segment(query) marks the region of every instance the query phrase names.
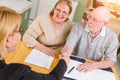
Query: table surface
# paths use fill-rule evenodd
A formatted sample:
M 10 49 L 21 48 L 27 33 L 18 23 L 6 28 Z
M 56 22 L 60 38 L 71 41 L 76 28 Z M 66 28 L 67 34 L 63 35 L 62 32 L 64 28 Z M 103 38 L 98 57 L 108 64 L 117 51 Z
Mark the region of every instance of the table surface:
M 48 74 L 52 69 L 53 71 L 53 68 L 57 65 L 58 61 L 59 52 L 57 52 L 57 56 L 55 57 L 53 62 L 50 68 L 51 69 L 46 69 L 42 67 L 34 65 L 27 63 L 24 61 L 31 51 L 32 49 L 31 48 L 27 48 L 21 41 L 17 46 L 15 51 L 8 54 L 5 58 L 5 60 L 7 64 L 12 63 L 19 63 L 24 64 L 30 66 L 32 70 L 37 72 L 44 73 Z M 118 75 L 114 67 L 113 65 L 112 70 L 114 72 L 116 79 L 116 80 L 120 80 L 119 79 Z M 87 60 L 85 61 L 89 61 L 91 60 Z M 75 57 L 77 57 L 76 55 Z

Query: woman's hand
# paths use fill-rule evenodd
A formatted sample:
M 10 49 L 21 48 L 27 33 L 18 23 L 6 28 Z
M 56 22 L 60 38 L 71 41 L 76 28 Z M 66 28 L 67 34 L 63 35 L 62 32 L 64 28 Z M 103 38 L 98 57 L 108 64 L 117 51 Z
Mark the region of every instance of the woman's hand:
M 44 47 L 41 51 L 47 54 L 47 55 L 55 57 L 55 50 L 51 49 L 53 48 Z
M 39 43 L 40 44 L 35 45 L 34 48 L 39 50 L 50 56 L 56 57 L 55 56 L 55 50 L 54 50 L 51 48 L 49 48 Z

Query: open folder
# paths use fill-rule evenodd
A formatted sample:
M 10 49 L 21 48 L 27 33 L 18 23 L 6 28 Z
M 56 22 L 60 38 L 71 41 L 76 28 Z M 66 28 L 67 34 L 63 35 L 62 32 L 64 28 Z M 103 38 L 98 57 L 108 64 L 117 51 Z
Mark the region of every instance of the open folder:
M 46 54 L 36 49 L 33 49 L 30 53 L 25 60 L 25 62 L 35 65 L 45 68 L 49 69 L 54 59 L 54 57 L 46 55 Z
M 64 80 L 116 80 L 114 74 L 111 70 L 110 68 L 104 70 L 100 69 L 96 69 L 92 71 L 84 73 L 85 72 L 80 72 L 76 70 L 76 67 L 80 64 L 82 64 L 86 61 L 83 59 L 80 60 L 80 58 L 74 57 L 71 56 L 71 61 L 69 66 L 67 70 L 64 75 Z

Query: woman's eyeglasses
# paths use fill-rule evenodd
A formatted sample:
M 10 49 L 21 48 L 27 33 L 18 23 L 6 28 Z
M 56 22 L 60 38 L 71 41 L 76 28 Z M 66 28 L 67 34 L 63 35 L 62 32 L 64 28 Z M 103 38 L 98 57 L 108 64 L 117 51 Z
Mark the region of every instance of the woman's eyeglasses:
M 56 11 L 63 14 L 63 15 L 67 15 L 70 14 L 65 11 L 63 11 L 59 9 L 55 8 Z

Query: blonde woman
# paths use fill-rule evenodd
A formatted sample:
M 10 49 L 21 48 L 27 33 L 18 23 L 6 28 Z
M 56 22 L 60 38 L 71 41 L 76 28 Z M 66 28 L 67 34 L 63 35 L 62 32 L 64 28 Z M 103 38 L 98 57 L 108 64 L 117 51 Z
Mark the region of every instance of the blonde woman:
M 20 40 L 21 36 L 19 32 L 21 18 L 19 14 L 12 10 L 8 8 L 0 6 L 0 80 L 61 80 L 62 76 L 63 78 L 64 72 L 65 72 L 67 67 L 67 63 L 69 62 L 69 59 L 67 55 L 62 55 L 60 56 L 60 60 L 58 64 L 49 74 L 45 74 L 37 73 L 31 70 L 30 67 L 22 64 L 13 63 L 11 64 L 6 64 L 4 60 L 4 58 L 9 52 L 14 51 L 17 44 Z

